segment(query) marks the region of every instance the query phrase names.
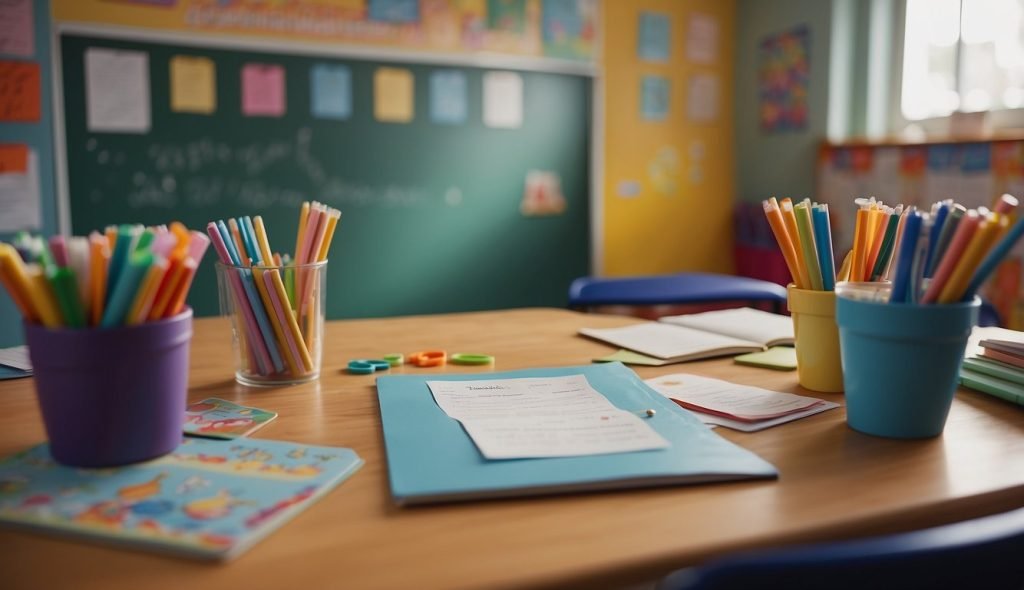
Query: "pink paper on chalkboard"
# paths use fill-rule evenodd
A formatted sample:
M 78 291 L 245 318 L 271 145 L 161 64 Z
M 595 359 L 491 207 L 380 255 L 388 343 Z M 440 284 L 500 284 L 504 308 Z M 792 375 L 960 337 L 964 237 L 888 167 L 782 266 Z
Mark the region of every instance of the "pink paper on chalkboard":
M 286 109 L 285 86 L 285 72 L 283 66 L 254 63 L 249 63 L 242 68 L 242 112 L 248 116 L 270 116 L 279 117 L 284 115 Z

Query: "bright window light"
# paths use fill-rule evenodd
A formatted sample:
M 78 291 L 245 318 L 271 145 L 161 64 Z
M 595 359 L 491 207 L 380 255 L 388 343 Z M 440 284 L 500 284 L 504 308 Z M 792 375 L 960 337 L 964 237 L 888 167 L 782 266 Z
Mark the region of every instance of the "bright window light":
M 907 8 L 901 105 L 904 117 L 910 121 L 946 116 L 957 110 L 978 111 L 1024 108 L 1024 0 L 907 0 Z

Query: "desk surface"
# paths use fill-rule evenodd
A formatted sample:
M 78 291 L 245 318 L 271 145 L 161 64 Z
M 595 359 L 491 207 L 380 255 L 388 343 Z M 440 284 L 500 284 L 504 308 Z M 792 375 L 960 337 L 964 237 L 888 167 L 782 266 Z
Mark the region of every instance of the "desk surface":
M 942 437 L 909 442 L 873 438 L 848 429 L 842 408 L 757 433 L 718 432 L 778 466 L 779 481 L 744 482 L 399 509 L 390 501 L 373 376 L 348 375 L 341 370 L 348 360 L 434 347 L 497 355 L 499 370 L 581 364 L 610 351 L 605 345 L 576 336 L 579 327 L 610 327 L 634 322 L 629 318 L 580 314 L 556 309 L 522 310 L 335 322 L 329 324 L 323 374 L 318 383 L 273 390 L 246 389 L 232 381 L 227 324 L 218 318 L 195 322 L 189 400 L 215 396 L 280 412 L 278 419 L 256 433 L 257 437 L 354 448 L 367 464 L 349 480 L 231 564 L 205 564 L 19 532 L 0 531 L 0 569 L 6 588 L 173 588 L 208 587 L 485 588 L 629 584 L 733 550 L 912 529 L 1024 506 L 1024 410 L 999 400 L 961 389 Z M 0 456 L 6 456 L 45 439 L 30 379 L 0 382 Z M 796 385 L 796 373 L 737 366 L 724 359 L 637 369 L 643 378 L 674 372 L 692 372 L 777 390 L 809 394 Z M 405 372 L 488 372 L 477 367 L 409 368 Z M 842 395 L 816 394 L 841 403 Z

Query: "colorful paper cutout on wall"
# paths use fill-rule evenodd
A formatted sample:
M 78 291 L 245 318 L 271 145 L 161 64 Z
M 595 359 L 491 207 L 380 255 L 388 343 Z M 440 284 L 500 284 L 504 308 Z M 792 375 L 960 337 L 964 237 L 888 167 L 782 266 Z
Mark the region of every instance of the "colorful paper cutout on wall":
M 648 179 L 655 191 L 664 196 L 674 196 L 678 193 L 680 182 L 680 157 L 678 152 L 673 146 L 662 146 L 648 165 Z
M 175 5 L 170 9 L 141 0 L 127 11 L 123 0 L 51 0 L 54 19 L 62 21 L 152 29 L 189 34 L 210 34 L 220 38 L 237 36 L 292 40 L 307 43 L 347 43 L 406 49 L 418 52 L 474 53 L 483 52 L 532 57 L 552 57 L 586 61 L 592 60 L 595 54 L 598 5 L 596 0 L 393 0 L 167 0 Z
M 466 122 L 468 106 L 466 77 L 462 72 L 453 70 L 432 71 L 430 78 L 430 114 L 432 122 L 442 124 L 460 124 Z
M 526 29 L 526 0 L 487 0 L 487 29 L 505 31 L 515 33 L 523 33 Z
M 13 55 L 24 57 L 31 57 L 34 52 L 35 39 L 34 35 L 33 0 L 1 0 L 0 5 L 0 54 Z
M 29 149 L 27 145 L 21 144 L 0 144 L 0 174 L 11 174 L 26 173 L 28 166 L 28 161 Z
M 284 115 L 286 110 L 285 81 L 285 71 L 283 66 L 257 63 L 249 63 L 242 68 L 242 112 L 248 116 L 264 116 L 279 117 Z
M 689 16 L 686 40 L 686 54 L 689 61 L 700 64 L 714 64 L 718 59 L 718 49 L 719 27 L 718 20 L 710 15 L 694 13 Z
M 566 209 L 567 204 L 561 188 L 560 177 L 557 173 L 549 171 L 530 170 L 526 177 L 523 199 L 520 206 L 521 213 L 525 216 L 546 216 L 562 214 Z
M 596 21 L 597 5 L 594 0 L 542 0 L 542 26 L 545 56 L 572 59 L 588 59 L 593 53 L 593 48 L 596 35 Z
M 41 209 L 38 155 L 33 150 L 27 150 L 23 171 L 0 172 L 0 231 L 5 233 L 23 230 L 39 230 L 41 226 Z M 10 154 L 10 160 L 2 165 L 16 167 L 21 166 L 20 154 Z
M 85 57 L 87 120 L 88 131 L 99 132 L 145 133 L 151 128 L 150 80 L 149 75 L 149 56 L 146 52 L 89 47 L 86 51 Z
M 170 62 L 171 97 L 171 110 L 177 112 L 208 114 L 215 112 L 216 108 L 216 71 L 214 62 L 210 58 L 178 55 L 172 58 Z
M 395 23 L 415 23 L 420 21 L 420 9 L 419 0 L 367 0 L 369 19 L 373 21 Z
M 519 74 L 512 72 L 488 72 L 484 74 L 483 87 L 483 118 L 486 126 L 496 128 L 520 128 L 523 123 L 523 108 L 524 94 L 523 79 Z
M 330 119 L 346 119 L 351 116 L 352 110 L 351 70 L 348 66 L 328 64 L 315 64 L 311 70 L 311 111 L 315 117 Z
M 670 21 L 668 15 L 661 13 L 643 11 L 639 13 L 638 28 L 637 34 L 638 42 L 637 52 L 640 59 L 649 61 L 662 62 L 669 62 L 670 48 Z
M 396 68 L 377 68 L 374 77 L 374 115 L 377 120 L 383 122 L 406 123 L 412 120 L 414 116 L 414 78 L 412 72 L 406 69 Z
M 669 79 L 658 76 L 644 76 L 641 81 L 641 114 L 643 119 L 650 121 L 661 121 L 667 118 L 669 110 L 670 96 Z
M 766 132 L 799 131 L 806 129 L 808 114 L 810 32 L 808 26 L 802 25 L 790 31 L 767 37 L 761 41 L 758 79 L 761 129 Z
M 696 122 L 714 122 L 718 117 L 719 90 L 718 77 L 713 74 L 697 74 L 689 77 L 689 83 L 687 105 L 687 113 L 690 120 Z
M 6 61 L 0 61 L 0 121 L 17 122 L 35 122 L 40 120 L 41 112 L 40 79 L 40 66 L 36 62 Z

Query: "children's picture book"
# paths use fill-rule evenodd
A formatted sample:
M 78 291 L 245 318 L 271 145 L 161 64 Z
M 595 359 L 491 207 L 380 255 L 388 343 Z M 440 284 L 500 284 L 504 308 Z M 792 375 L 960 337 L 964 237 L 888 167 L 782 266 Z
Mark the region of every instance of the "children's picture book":
M 224 441 L 187 437 L 175 451 L 159 459 L 119 468 L 83 469 L 62 466 L 53 461 L 45 443 L 0 461 L 0 524 L 72 536 L 129 547 L 213 560 L 228 560 L 240 554 L 334 488 L 360 468 L 364 462 L 352 449 L 303 445 L 279 441 L 244 439 Z
M 277 417 L 277 413 L 257 408 L 243 406 L 218 398 L 209 398 L 189 405 L 186 409 L 184 432 L 188 435 L 224 439 L 230 439 L 247 436 Z
M 737 308 L 684 315 L 663 317 L 656 321 L 650 321 L 623 327 L 598 329 L 586 328 L 579 330 L 582 335 L 607 342 L 632 351 L 669 362 L 679 362 L 762 351 L 769 347 L 795 343 L 792 321 L 790 317 L 748 308 Z

